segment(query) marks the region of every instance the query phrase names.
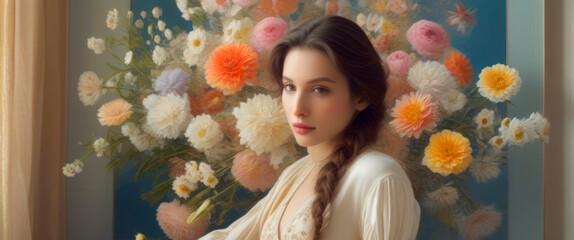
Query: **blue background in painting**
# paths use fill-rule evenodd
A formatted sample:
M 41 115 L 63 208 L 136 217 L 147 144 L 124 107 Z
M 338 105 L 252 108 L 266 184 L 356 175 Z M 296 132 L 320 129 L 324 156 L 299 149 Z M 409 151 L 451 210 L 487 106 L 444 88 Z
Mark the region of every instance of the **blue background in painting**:
M 475 75 L 475 81 L 482 68 L 498 63 L 506 63 L 506 1 L 473 0 L 469 1 L 455 1 L 419 0 L 418 2 L 421 7 L 419 15 L 414 16 L 416 20 L 425 19 L 436 22 L 444 26 L 451 38 L 452 46 L 465 54 L 473 64 Z M 158 225 L 155 215 L 158 204 L 151 206 L 140 198 L 141 194 L 151 190 L 152 178 L 145 177 L 137 183 L 132 180 L 136 170 L 128 161 L 123 170 L 116 173 L 114 216 L 114 239 L 132 239 L 136 233 L 143 232 L 149 237 L 159 238 L 165 236 Z M 508 208 L 507 204 L 508 182 L 508 165 L 501 165 L 502 175 L 494 181 L 480 184 L 467 183 L 463 184 L 475 200 L 486 205 L 494 204 L 496 210 L 502 212 L 502 223 L 495 234 L 491 235 L 488 239 L 508 239 Z M 192 30 L 192 23 L 184 20 L 175 4 L 175 0 L 132 0 L 131 8 L 134 13 L 134 19 L 140 18 L 140 11 L 148 11 L 148 18 L 152 17 L 151 10 L 158 5 L 163 11 L 162 19 L 170 29 L 176 25 L 187 31 Z M 475 16 L 478 24 L 470 27 L 470 31 L 464 34 L 457 32 L 456 26 L 449 26 L 445 23 L 448 16 L 447 10 L 453 10 L 455 2 L 461 2 L 468 8 L 477 10 Z M 450 239 L 444 236 L 451 236 L 450 230 L 431 218 L 423 209 L 421 216 L 423 221 L 420 226 L 418 239 L 433 239 L 438 236 L 442 239 Z M 227 226 L 244 213 L 244 211 L 230 212 L 230 216 L 219 228 Z M 506 111 L 505 105 L 499 105 L 498 110 L 503 116 Z M 216 227 L 212 225 L 208 230 L 208 232 Z M 460 239 L 459 235 L 452 239 Z M 358 1 L 349 1 L 353 4 Z

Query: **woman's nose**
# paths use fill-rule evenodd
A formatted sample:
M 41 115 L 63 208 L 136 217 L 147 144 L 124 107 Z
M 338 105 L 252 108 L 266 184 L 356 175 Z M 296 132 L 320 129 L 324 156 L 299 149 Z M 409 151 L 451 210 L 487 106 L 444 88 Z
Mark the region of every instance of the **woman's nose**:
M 309 115 L 309 111 L 308 107 L 309 103 L 308 100 L 305 95 L 300 93 L 300 92 L 295 95 L 293 105 L 293 114 L 297 117 L 306 117 Z

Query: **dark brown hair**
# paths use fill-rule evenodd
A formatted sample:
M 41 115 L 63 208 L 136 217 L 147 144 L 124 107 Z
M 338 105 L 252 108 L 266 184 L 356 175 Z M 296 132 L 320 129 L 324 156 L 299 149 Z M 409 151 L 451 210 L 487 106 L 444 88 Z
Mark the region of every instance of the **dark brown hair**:
M 344 131 L 342 143 L 338 145 L 330 156 L 330 160 L 320 171 L 315 187 L 317 198 L 313 201 L 312 212 L 315 223 L 315 239 L 319 239 L 323 220 L 323 213 L 326 207 L 334 199 L 334 192 L 339 181 L 348 166 L 357 156 L 364 147 L 376 143 L 384 115 L 384 99 L 387 88 L 386 80 L 387 74 L 383 67 L 383 63 L 363 30 L 354 22 L 342 17 L 334 16 L 329 16 L 308 21 L 289 32 L 272 50 L 269 59 L 269 68 L 271 76 L 278 85 L 283 86 L 282 81 L 284 61 L 287 54 L 292 48 L 309 48 L 316 49 L 324 53 L 346 78 L 348 83 L 351 97 L 360 99 L 368 103 L 367 108 L 359 112 Z

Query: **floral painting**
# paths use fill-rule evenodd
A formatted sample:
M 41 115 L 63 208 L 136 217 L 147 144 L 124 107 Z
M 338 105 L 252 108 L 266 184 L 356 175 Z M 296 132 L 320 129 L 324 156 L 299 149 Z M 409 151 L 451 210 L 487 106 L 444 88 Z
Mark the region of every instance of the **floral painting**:
M 529 116 L 506 117 L 505 107 L 520 90 L 522 80 L 518 70 L 506 64 L 506 5 L 505 1 L 422 0 L 133 0 L 130 12 L 119 12 L 114 8 L 102 14 L 102 22 L 112 31 L 124 31 L 123 38 L 106 37 L 104 33 L 96 33 L 86 41 L 94 55 L 111 54 L 117 61 L 108 64 L 116 73 L 103 77 L 88 69 L 78 77 L 78 99 L 87 107 L 97 107 L 99 124 L 108 129 L 107 135 L 83 141 L 87 152 L 62 168 L 67 177 L 95 169 L 83 169 L 83 162 L 93 158 L 109 159 L 108 168 L 116 171 L 115 202 L 115 238 L 122 239 L 195 239 L 214 229 L 226 227 L 262 198 L 277 180 L 283 169 L 307 153 L 295 143 L 278 100 L 278 94 L 266 71 L 267 56 L 274 43 L 300 23 L 317 16 L 338 15 L 351 19 L 363 28 L 389 70 L 386 119 L 380 135 L 380 149 L 401 162 L 409 173 L 422 210 L 418 239 L 507 239 L 507 150 L 511 147 L 520 147 L 535 141 L 549 142 L 549 123 L 540 113 L 533 113 Z M 106 94 L 117 96 L 115 100 L 103 102 L 99 99 Z

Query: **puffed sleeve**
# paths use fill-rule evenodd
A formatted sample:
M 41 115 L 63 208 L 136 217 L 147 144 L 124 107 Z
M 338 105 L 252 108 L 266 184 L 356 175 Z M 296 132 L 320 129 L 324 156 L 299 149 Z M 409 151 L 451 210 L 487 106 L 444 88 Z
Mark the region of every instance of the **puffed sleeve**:
M 363 239 L 385 239 L 383 240 L 415 239 L 417 234 L 420 218 L 420 207 L 414 196 L 410 182 L 406 177 L 392 174 L 378 178 L 371 186 L 368 192 L 363 206 L 362 217 L 362 229 Z

